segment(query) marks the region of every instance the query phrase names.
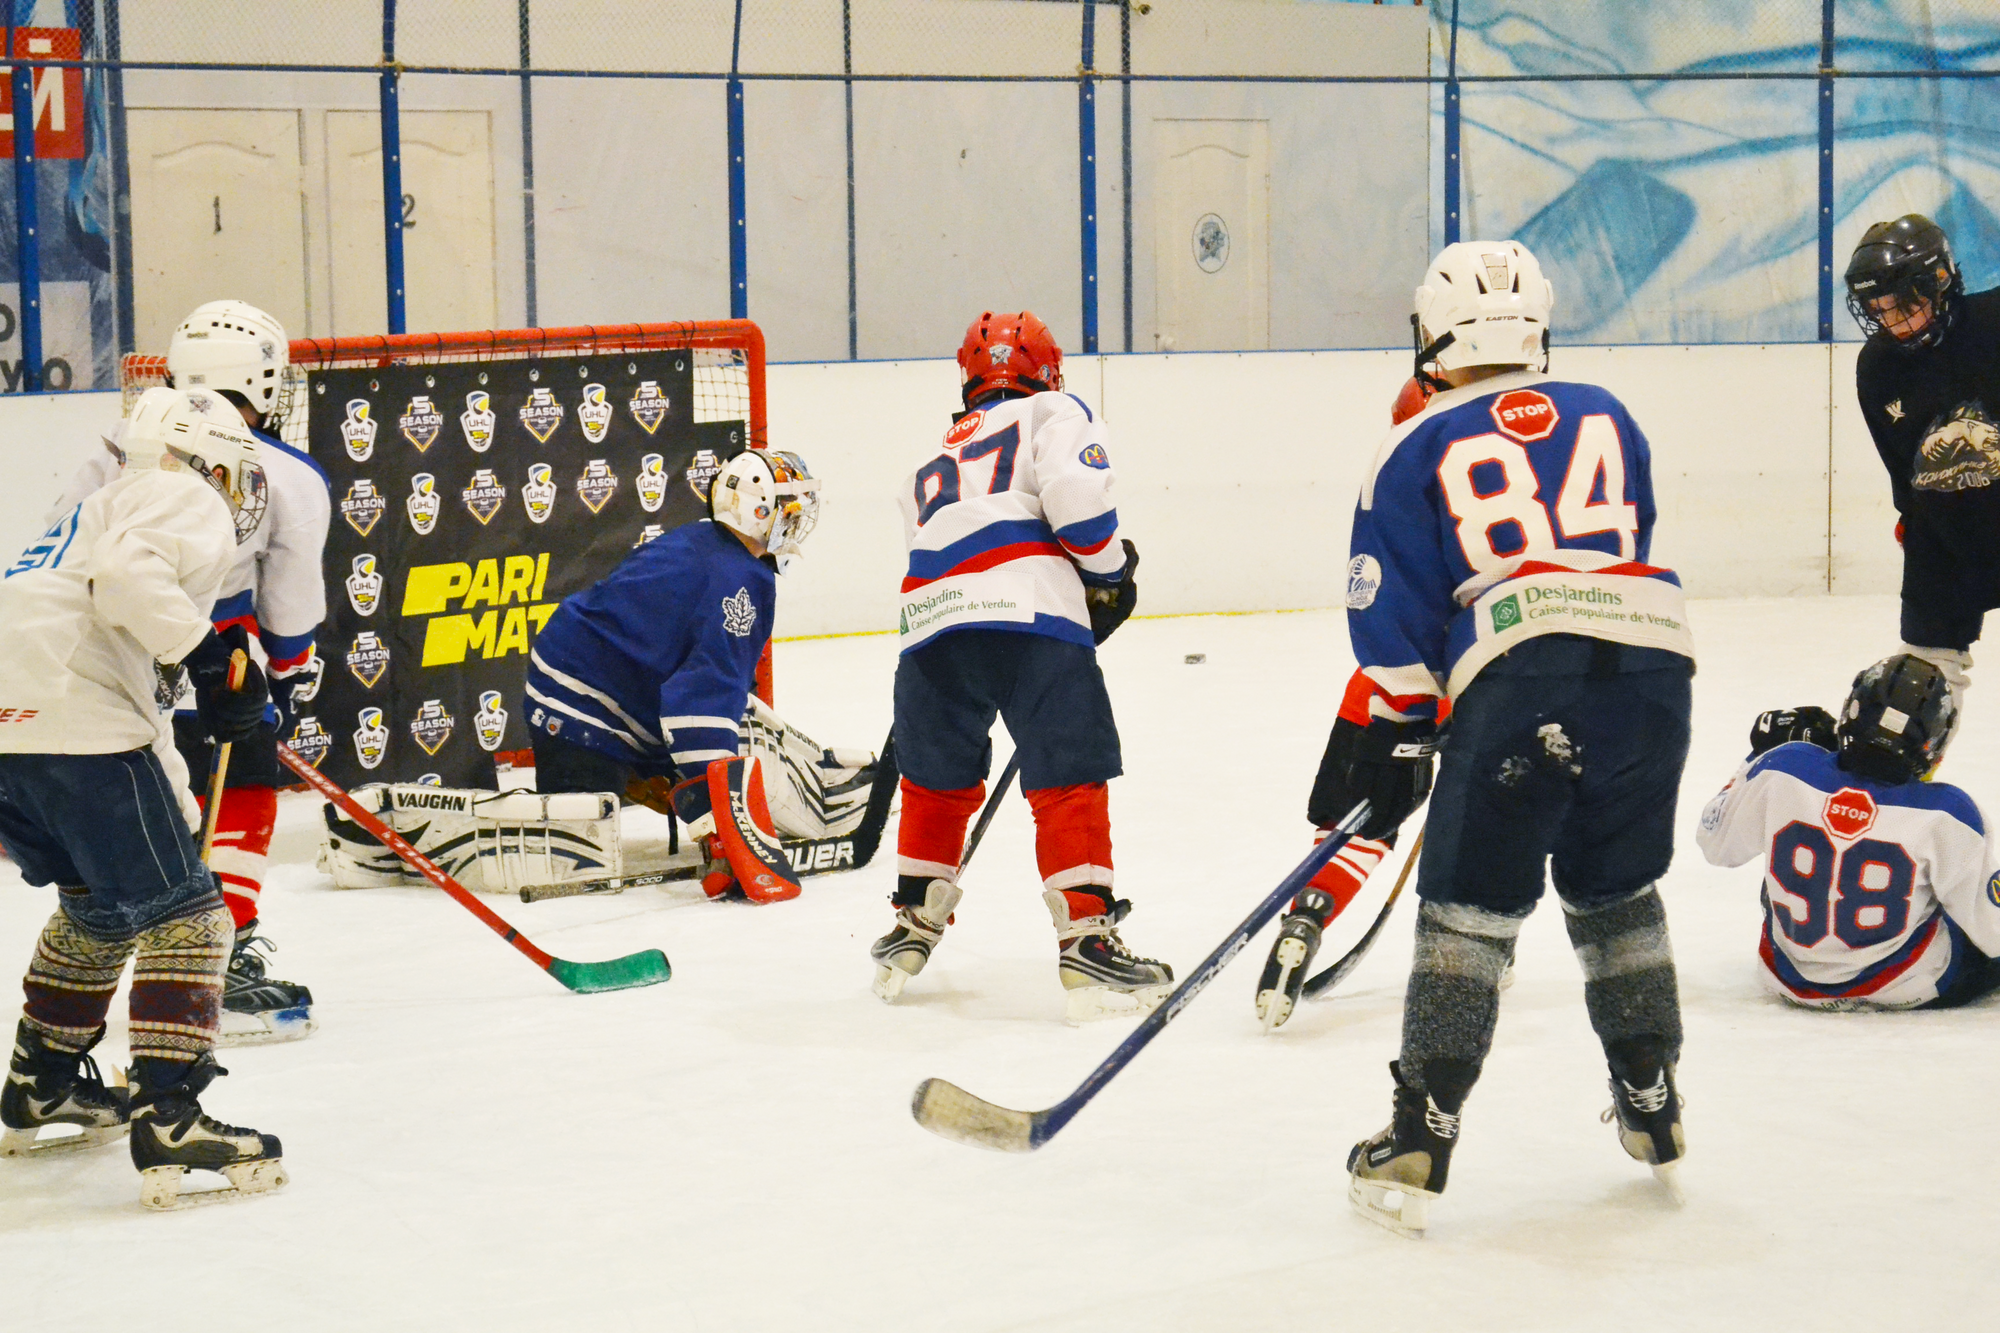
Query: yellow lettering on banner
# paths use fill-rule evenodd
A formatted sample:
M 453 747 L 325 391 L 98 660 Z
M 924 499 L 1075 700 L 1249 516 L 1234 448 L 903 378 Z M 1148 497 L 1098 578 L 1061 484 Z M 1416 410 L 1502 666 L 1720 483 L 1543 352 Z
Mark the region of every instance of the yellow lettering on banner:
M 550 556 L 547 552 L 539 553 L 537 562 L 535 576 L 530 600 L 538 602 L 542 599 L 548 568 Z
M 558 604 L 551 603 L 533 606 L 528 609 L 528 615 L 534 619 L 536 632 L 539 633 L 545 626 L 547 621 L 557 608 Z
M 501 604 L 499 560 L 491 558 L 480 560 L 476 567 L 470 591 L 466 595 L 463 606 L 468 609 L 476 605 L 496 605 Z
M 499 601 L 499 605 L 508 605 L 518 600 L 524 604 L 535 600 L 531 591 L 534 579 L 536 563 L 534 558 L 524 555 L 510 555 L 505 558 Z
M 445 610 L 449 601 L 464 594 L 471 583 L 472 567 L 464 562 L 411 567 L 408 572 L 401 615 L 405 616 L 432 615 Z
M 478 616 L 463 613 L 433 617 L 427 624 L 421 663 L 423 667 L 461 665 L 475 649 L 483 659 L 529 652 L 532 640 L 529 628 L 531 621 L 537 634 L 557 607 L 555 603 L 528 607 L 515 606 L 507 609 L 504 619 L 498 610 L 489 610 Z
M 469 623 L 465 638 L 464 655 L 469 655 L 474 648 L 479 649 L 482 657 L 489 659 L 495 655 L 494 649 L 499 613 L 495 611 L 488 611 L 475 619 L 469 615 L 459 617 Z
M 512 651 L 518 651 L 524 654 L 529 651 L 529 636 L 527 624 L 527 614 L 524 608 L 516 606 L 507 609 L 498 641 L 490 655 L 502 656 Z

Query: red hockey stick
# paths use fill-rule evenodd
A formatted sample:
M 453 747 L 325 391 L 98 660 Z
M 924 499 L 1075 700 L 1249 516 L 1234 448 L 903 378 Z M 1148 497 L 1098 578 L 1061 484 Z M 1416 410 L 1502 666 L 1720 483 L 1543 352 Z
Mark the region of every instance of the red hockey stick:
M 534 945 L 455 880 L 284 743 L 276 745 L 279 760 L 432 883 L 454 899 L 536 965 L 573 991 L 585 993 L 633 988 L 666 982 L 671 976 L 670 964 L 661 950 L 647 950 L 607 961 L 578 963 L 554 957 Z

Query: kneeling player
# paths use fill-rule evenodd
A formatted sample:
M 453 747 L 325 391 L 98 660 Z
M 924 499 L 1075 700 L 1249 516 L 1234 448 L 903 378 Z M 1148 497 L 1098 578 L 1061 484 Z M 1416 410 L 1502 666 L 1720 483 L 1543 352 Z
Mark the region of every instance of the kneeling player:
M 1751 734 L 1751 757 L 1704 811 L 1697 840 L 1711 863 L 1732 866 L 1766 856 L 1760 976 L 1775 993 L 1796 1004 L 1823 1009 L 1945 1008 L 1965 1003 L 2000 987 L 2000 909 L 1987 890 L 1994 870 L 1982 814 L 1970 797 L 1954 786 L 1925 780 L 1941 760 L 1959 717 L 1944 670 L 1907 653 L 1873 665 L 1857 676 L 1838 724 L 1817 707 L 1762 714 Z
M 794 558 L 818 518 L 817 482 L 796 454 L 748 449 L 725 464 L 710 486 L 710 519 L 683 525 L 635 549 L 608 577 L 564 600 L 536 639 L 525 686 L 539 792 L 624 792 L 673 782 L 673 808 L 706 843 L 712 863 L 703 886 L 715 898 L 737 887 L 754 902 L 795 898 L 800 890 L 786 866 L 754 762 L 738 759 L 741 720 L 772 625 L 776 573 Z
M 1044 324 L 1032 314 L 988 314 L 974 320 L 958 353 L 965 405 L 936 453 L 906 481 L 901 498 L 910 555 L 901 616 L 902 648 L 895 679 L 895 749 L 904 778 L 895 928 L 872 946 L 876 994 L 889 1001 L 923 968 L 962 895 L 956 881 L 967 824 L 983 798 L 995 715 L 1003 719 L 1021 757 L 1021 781 L 1036 822 L 1038 863 L 1059 943 L 1059 971 L 1072 1021 L 1149 1010 L 1170 990 L 1172 968 L 1128 952 L 1116 928 L 1131 905 L 1114 897 L 1106 781 L 1122 772 L 1118 735 L 1095 650 L 1135 605 L 1135 548 L 1118 542 L 1104 427 L 1080 400 L 1061 392 L 1061 352 Z

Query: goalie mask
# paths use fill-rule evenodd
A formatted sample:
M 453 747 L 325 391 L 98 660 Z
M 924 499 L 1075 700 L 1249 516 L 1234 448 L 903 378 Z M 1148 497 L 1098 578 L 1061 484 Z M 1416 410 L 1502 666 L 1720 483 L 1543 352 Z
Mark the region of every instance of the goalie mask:
M 775 560 L 782 574 L 799 555 L 801 545 L 816 525 L 819 509 L 818 483 L 798 454 L 783 451 L 750 449 L 725 462 L 712 481 L 709 492 L 710 513 L 714 521 L 762 544 Z
M 168 372 L 175 387 L 186 390 L 210 390 L 240 401 L 259 415 L 266 428 L 275 429 L 272 413 L 278 407 L 289 364 L 288 340 L 281 324 L 266 312 L 239 301 L 225 300 L 206 303 L 191 313 L 174 332 L 167 353 Z
M 1958 711 L 1945 673 L 1932 663 L 1906 653 L 1875 663 L 1857 676 L 1839 719 L 1839 767 L 1856 775 L 1888 784 L 1900 784 L 1928 777 L 1940 762 L 1958 723 Z
M 1553 290 L 1533 254 L 1514 240 L 1491 242 L 1462 242 L 1445 247 L 1432 262 L 1414 295 L 1412 320 L 1418 377 L 1436 387 L 1445 387 L 1432 371 L 1491 365 L 1537 365 L 1545 371 Z
M 118 439 L 118 455 L 124 470 L 190 471 L 204 480 L 223 498 L 233 522 L 236 543 L 241 545 L 258 529 L 268 506 L 268 487 L 262 463 L 263 447 L 232 405 L 212 393 L 153 387 L 140 396 Z

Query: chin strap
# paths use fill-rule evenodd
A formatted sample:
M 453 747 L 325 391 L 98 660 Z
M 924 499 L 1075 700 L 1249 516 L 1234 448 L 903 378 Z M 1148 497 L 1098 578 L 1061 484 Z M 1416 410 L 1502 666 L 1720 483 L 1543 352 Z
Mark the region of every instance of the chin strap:
M 1423 332 L 1418 315 L 1413 312 L 1410 316 L 1414 353 L 1414 376 L 1433 392 L 1444 392 L 1452 387 L 1449 383 L 1425 368 L 1435 363 L 1438 355 L 1455 342 L 1455 333 L 1449 330 L 1428 346 L 1423 343 Z

